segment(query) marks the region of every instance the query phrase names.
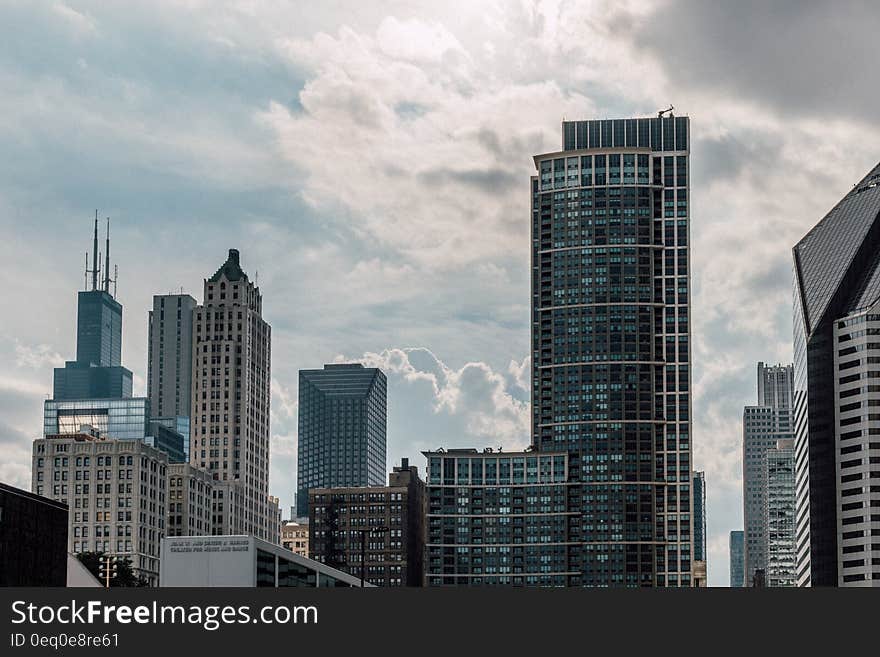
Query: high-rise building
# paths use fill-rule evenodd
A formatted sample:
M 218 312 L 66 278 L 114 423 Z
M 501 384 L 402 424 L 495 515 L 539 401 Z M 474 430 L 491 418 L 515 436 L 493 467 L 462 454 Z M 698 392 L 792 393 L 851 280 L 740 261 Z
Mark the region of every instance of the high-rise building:
M 322 370 L 301 370 L 299 374 L 299 396 L 296 516 L 308 518 L 309 490 L 313 488 L 327 488 L 377 486 L 384 486 L 386 466 L 386 376 L 377 368 L 365 368 L 361 363 L 347 364 L 326 364 Z
M 707 570 L 707 556 L 706 491 L 705 472 L 696 470 L 693 474 L 693 510 L 694 538 L 693 542 L 694 564 L 694 586 L 706 586 Z
M 419 477 L 417 466 L 410 466 L 407 459 L 403 459 L 401 466 L 395 466 L 388 476 L 388 486 L 310 488 L 310 514 L 308 538 L 310 558 L 356 576 L 363 576 L 366 582 L 379 586 L 422 586 L 424 576 L 425 522 L 425 482 Z
M 165 533 L 168 455 L 138 440 L 103 440 L 90 433 L 52 436 L 34 440 L 32 462 L 32 491 L 68 505 L 68 551 L 74 554 L 85 552 L 102 552 L 130 558 L 133 569 L 154 586 L 158 583 L 160 542 Z
M 765 538 L 766 585 L 770 587 L 790 587 L 796 585 L 795 563 L 796 559 L 795 534 L 795 472 L 794 443 L 793 439 L 777 440 L 776 446 L 767 450 L 765 456 L 766 501 L 763 534 Z
M 744 530 L 732 530 L 729 536 L 729 587 L 745 587 L 744 572 Z
M 769 366 L 760 361 L 757 366 L 757 405 L 743 407 L 743 501 L 745 544 L 745 584 L 749 586 L 757 569 L 768 570 L 767 553 L 768 538 L 765 532 L 765 522 L 768 505 L 767 498 L 767 451 L 776 447 L 778 441 L 793 438 L 793 369 L 791 365 L 779 365 Z
M 573 494 L 567 452 L 494 452 L 491 447 L 480 452 L 471 448 L 423 452 L 428 461 L 427 498 L 427 539 L 425 573 L 425 586 L 530 586 L 558 587 L 567 585 L 571 578 L 568 537 L 580 514 L 567 504 Z M 588 491 L 584 494 L 593 499 L 594 494 Z
M 689 237 L 689 119 L 663 114 L 657 118 L 563 122 L 563 150 L 534 157 L 537 174 L 532 177 L 532 380 L 533 446 L 543 452 L 568 452 L 572 483 L 569 511 L 575 512 L 567 547 L 566 583 L 571 586 L 692 586 L 693 540 L 691 470 L 691 379 Z
M 131 397 L 132 392 L 132 372 L 121 365 L 122 307 L 110 292 L 110 285 L 114 282 L 109 273 L 109 219 L 107 229 L 104 275 L 101 279 L 101 261 L 98 251 L 98 221 L 95 217 L 92 269 L 87 269 L 87 274 L 91 274 L 91 288 L 78 292 L 76 360 L 66 362 L 64 368 L 54 368 L 53 399 L 64 400 Z
M 153 297 L 153 308 L 148 315 L 148 355 L 147 396 L 150 401 L 152 419 L 182 434 L 185 440 L 186 461 L 189 461 L 189 421 L 192 396 L 192 318 L 197 302 L 191 295 L 182 294 L 157 295 Z
M 214 490 L 212 529 L 218 535 L 252 535 L 276 544 L 279 539 L 278 509 L 268 492 L 270 457 L 270 358 L 271 328 L 262 316 L 262 297 L 260 291 L 241 268 L 237 249 L 230 249 L 227 260 L 212 276 L 204 281 L 204 302 L 193 312 L 192 365 L 192 389 L 190 435 L 190 463 L 195 467 L 207 469 L 218 483 Z
M 837 203 L 793 248 L 794 274 L 795 446 L 797 505 L 797 583 L 802 586 L 880 586 L 880 551 L 870 537 L 880 518 L 873 510 L 880 501 L 880 488 L 870 485 L 872 474 L 870 465 L 880 457 L 880 417 L 871 407 L 880 404 L 880 390 L 873 380 L 880 377 L 880 357 L 871 354 L 878 348 L 880 275 L 880 165 L 876 166 Z

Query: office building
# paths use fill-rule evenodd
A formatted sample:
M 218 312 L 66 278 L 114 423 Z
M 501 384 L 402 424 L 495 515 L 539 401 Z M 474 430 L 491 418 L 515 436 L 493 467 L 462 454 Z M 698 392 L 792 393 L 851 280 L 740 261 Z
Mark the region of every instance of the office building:
M 297 517 L 308 517 L 309 490 L 313 488 L 384 486 L 386 467 L 386 377 L 381 370 L 355 364 L 327 364 L 320 370 L 301 370 L 299 374 L 299 398 L 297 476 Z
M 567 452 L 571 477 L 570 512 L 574 513 L 567 542 L 568 563 L 553 570 L 565 574 L 568 586 L 691 586 L 693 553 L 691 425 L 689 198 L 689 119 L 664 112 L 656 118 L 613 120 L 563 121 L 563 150 L 534 156 L 537 174 L 532 177 L 532 444 L 539 452 Z
M 104 271 L 101 277 L 101 259 L 98 252 L 98 222 L 96 216 L 95 222 L 92 261 L 92 268 L 86 270 L 87 278 L 91 274 L 91 288 L 78 292 L 76 360 L 66 362 L 64 368 L 54 368 L 53 399 L 64 400 L 131 397 L 132 392 L 132 372 L 121 366 L 122 307 L 110 291 L 110 284 L 116 282 L 110 277 L 109 240 L 109 223 L 108 219 Z
M 422 452 L 428 460 L 425 582 L 427 586 L 500 586 L 559 587 L 568 585 L 571 579 L 568 536 L 579 513 L 571 509 L 568 502 L 574 491 L 569 482 L 568 457 L 566 453 L 494 452 L 489 448 L 480 452 L 475 449 L 456 449 Z M 601 493 L 588 489 L 583 492 L 586 503 L 603 501 Z M 601 521 L 594 515 L 590 515 L 587 522 Z
M 160 587 L 351 587 L 362 586 L 358 578 L 292 552 L 282 547 L 248 535 L 230 536 L 167 537 L 162 540 Z
M 796 559 L 795 536 L 795 504 L 796 500 L 795 479 L 794 439 L 778 440 L 776 446 L 766 451 L 765 457 L 766 503 L 763 533 L 766 541 L 766 554 L 765 569 L 767 587 L 790 587 L 796 585 L 795 563 Z
M 743 502 L 745 545 L 745 582 L 749 586 L 757 569 L 768 571 L 767 536 L 765 532 L 765 520 L 768 507 L 767 488 L 767 451 L 776 447 L 778 441 L 793 438 L 793 369 L 791 365 L 779 365 L 769 366 L 760 361 L 757 366 L 757 405 L 743 407 Z
M 147 393 L 154 417 L 190 417 L 192 360 L 192 324 L 193 312 L 197 305 L 196 299 L 187 294 L 154 295 L 152 309 L 148 315 L 148 360 Z
M 165 533 L 167 494 L 168 455 L 138 440 L 101 440 L 91 433 L 51 436 L 33 441 L 32 490 L 38 495 L 44 495 L 68 506 L 67 551 L 76 554 L 83 552 L 103 552 L 130 558 L 135 573 L 141 575 L 153 586 L 159 579 L 159 544 Z
M 288 521 L 281 525 L 281 545 L 291 551 L 302 556 L 309 557 L 309 526 L 308 522 L 303 523 L 292 521 Z
M 744 530 L 735 530 L 730 532 L 729 539 L 729 587 L 745 587 L 744 572 Z
M 425 540 L 425 482 L 419 478 L 417 466 L 410 466 L 407 459 L 403 459 L 401 466 L 395 466 L 388 476 L 388 486 L 310 488 L 309 557 L 356 576 L 363 576 L 366 581 L 377 586 L 422 586 L 424 574 L 423 564 Z
M 241 268 L 237 249 L 230 249 L 227 260 L 212 276 L 204 281 L 204 302 L 193 311 L 192 391 L 190 433 L 190 463 L 195 467 L 208 470 L 219 484 L 214 490 L 213 530 L 218 534 L 229 535 L 247 534 L 275 543 L 279 540 L 278 510 L 268 492 L 270 457 L 270 359 L 271 327 L 262 317 L 262 294 Z
M 703 587 L 707 584 L 707 547 L 706 502 L 706 490 L 705 473 L 701 471 L 694 471 L 693 476 L 693 511 L 694 535 L 693 546 L 694 556 L 693 560 L 694 566 L 694 586 Z
M 190 463 L 170 463 L 167 469 L 168 477 L 168 494 L 166 536 L 198 536 L 213 534 L 212 516 L 214 481 L 210 472 L 193 467 Z
M 880 164 L 846 194 L 793 248 L 794 276 L 795 418 L 797 583 L 802 586 L 871 586 L 880 582 L 880 566 L 873 565 L 880 556 L 878 545 L 870 536 L 880 518 L 871 512 L 880 501 L 880 488 L 871 485 L 870 464 L 880 457 L 880 417 L 870 408 L 880 402 L 874 379 L 880 375 L 878 356 L 874 355 L 878 296 L 880 292 Z
M 67 579 L 68 507 L 65 503 L 0 483 L 0 587 L 25 586 L 50 587 L 66 586 Z

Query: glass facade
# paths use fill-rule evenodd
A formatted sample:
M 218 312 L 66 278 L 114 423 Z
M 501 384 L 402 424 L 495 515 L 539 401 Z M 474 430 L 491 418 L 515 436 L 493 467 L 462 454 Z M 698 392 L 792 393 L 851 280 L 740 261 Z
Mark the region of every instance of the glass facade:
M 693 487 L 694 545 L 694 561 L 707 562 L 707 537 L 706 514 L 706 485 L 704 472 L 699 471 L 693 473 Z
M 691 586 L 692 546 L 689 277 L 689 176 L 688 117 L 671 117 L 563 123 L 563 152 L 535 156 L 537 174 L 532 179 L 532 378 L 533 444 L 539 451 L 568 452 L 573 489 L 570 510 L 576 512 L 569 530 L 568 586 Z
M 771 587 L 788 587 L 796 585 L 795 558 L 795 471 L 793 439 L 778 440 L 774 448 L 767 450 L 765 457 L 766 479 L 766 502 L 763 532 L 766 539 L 766 561 L 759 567 L 765 570 L 767 585 Z
M 122 440 L 142 440 L 149 435 L 149 401 L 145 398 L 127 398 L 125 399 L 91 399 L 71 401 L 48 400 L 44 401 L 44 423 L 43 436 L 79 433 L 82 425 L 88 425 L 99 431 L 102 436 Z
M 569 510 L 568 458 L 566 453 L 502 453 L 478 452 L 474 449 L 424 453 L 428 460 L 426 582 L 427 586 L 566 586 L 570 577 L 567 542 L 572 518 L 577 512 Z
M 360 364 L 330 364 L 319 370 L 301 370 L 299 376 L 298 465 L 297 516 L 308 517 L 308 491 L 312 488 L 330 488 L 360 486 L 381 486 L 385 483 L 386 463 L 386 376 L 377 368 L 365 368 Z
M 730 531 L 729 540 L 729 587 L 742 587 L 745 585 L 744 576 L 744 534 L 743 530 Z

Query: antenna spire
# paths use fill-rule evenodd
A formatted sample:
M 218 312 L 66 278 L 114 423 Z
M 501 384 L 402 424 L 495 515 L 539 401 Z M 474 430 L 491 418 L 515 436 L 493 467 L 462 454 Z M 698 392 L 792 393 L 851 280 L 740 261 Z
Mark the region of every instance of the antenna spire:
M 92 273 L 92 289 L 93 291 L 97 289 L 98 259 L 98 211 L 96 208 L 95 215 L 94 233 L 93 244 L 93 265 L 91 273 Z
M 104 280 L 103 285 L 104 291 L 109 294 L 110 276 L 110 245 L 109 232 L 110 220 L 107 216 L 107 224 L 106 242 Z

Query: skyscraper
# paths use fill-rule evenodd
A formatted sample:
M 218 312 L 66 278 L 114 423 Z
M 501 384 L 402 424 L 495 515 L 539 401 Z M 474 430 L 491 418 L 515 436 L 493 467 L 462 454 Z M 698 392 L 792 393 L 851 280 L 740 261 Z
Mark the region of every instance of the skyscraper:
M 767 587 L 790 587 L 796 585 L 795 566 L 796 557 L 795 536 L 795 502 L 796 498 L 795 483 L 794 439 L 777 440 L 776 446 L 767 450 L 765 455 L 766 479 L 766 501 L 763 532 L 766 546 L 765 569 Z
M 744 587 L 745 583 L 744 578 L 744 530 L 735 530 L 730 532 L 729 539 L 729 570 L 730 576 L 729 587 Z
M 702 581 L 694 585 L 706 586 L 707 556 L 706 489 L 705 472 L 696 470 L 693 474 L 693 519 L 694 527 L 693 554 L 695 581 L 697 577 L 698 572 Z
M 107 225 L 104 277 L 100 276 L 102 264 L 98 251 L 98 221 L 96 216 L 94 227 L 92 267 L 85 272 L 91 276 L 91 288 L 78 292 L 76 360 L 66 362 L 64 368 L 54 368 L 53 399 L 64 400 L 132 397 L 132 372 L 121 366 L 122 306 L 110 292 L 110 285 L 115 282 L 109 275 L 109 219 Z
M 532 380 L 533 444 L 539 451 L 568 453 L 573 484 L 569 510 L 579 514 L 571 526 L 568 551 L 568 586 L 690 586 L 692 582 L 691 393 L 689 301 L 689 119 L 664 113 L 655 118 L 563 122 L 563 150 L 534 157 L 537 174 L 532 177 Z
M 880 584 L 880 566 L 873 565 L 880 555 L 870 537 L 878 516 L 871 511 L 880 501 L 880 489 L 871 485 L 870 463 L 880 457 L 876 435 L 880 435 L 880 417 L 871 407 L 880 404 L 880 390 L 873 381 L 880 376 L 880 357 L 871 354 L 879 347 L 875 337 L 880 331 L 880 195 L 880 165 L 876 166 L 837 203 L 793 248 L 794 280 L 795 438 L 797 505 L 797 582 L 803 586 L 868 586 Z
M 195 309 L 193 323 L 191 430 L 190 462 L 194 466 L 209 470 L 217 482 L 212 527 L 217 535 L 248 534 L 275 543 L 279 540 L 278 510 L 268 492 L 270 456 L 270 326 L 262 317 L 262 297 L 260 291 L 241 268 L 237 249 L 230 249 L 227 260 L 212 276 L 204 281 L 204 303 Z
M 154 417 L 190 417 L 192 361 L 192 323 L 193 311 L 197 305 L 196 299 L 187 294 L 171 294 L 153 296 L 153 308 L 148 315 L 148 360 L 147 393 Z
M 326 364 L 322 370 L 301 370 L 299 374 L 298 462 L 297 473 L 297 516 L 308 517 L 309 489 L 384 485 L 386 464 L 386 377 L 381 370 L 355 364 Z
M 743 500 L 745 543 L 745 585 L 749 586 L 756 570 L 761 569 L 767 572 L 767 537 L 765 523 L 768 503 L 767 490 L 767 451 L 776 447 L 778 441 L 793 438 L 793 423 L 792 388 L 793 370 L 791 365 L 768 366 L 760 361 L 757 366 L 757 389 L 758 405 L 744 407 L 743 418 Z

